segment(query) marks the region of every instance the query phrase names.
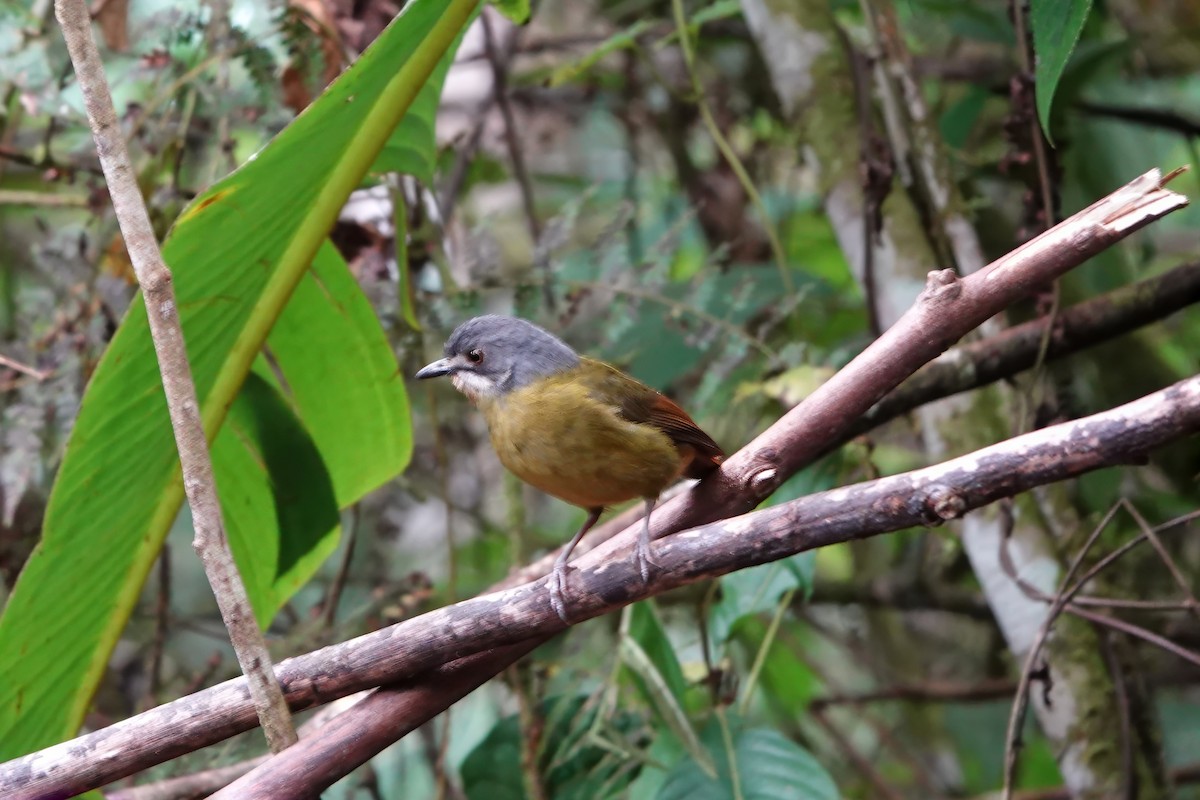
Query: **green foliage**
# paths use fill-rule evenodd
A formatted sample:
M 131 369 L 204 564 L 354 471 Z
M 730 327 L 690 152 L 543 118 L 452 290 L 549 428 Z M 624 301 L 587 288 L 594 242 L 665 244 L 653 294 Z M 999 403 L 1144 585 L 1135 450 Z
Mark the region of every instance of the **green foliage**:
M 217 453 L 237 454 L 233 446 L 220 444 L 218 434 L 256 355 L 310 267 L 338 211 L 476 6 L 464 0 L 449 4 L 419 1 L 408 4 L 400 19 L 302 115 L 252 161 L 205 192 L 181 215 L 162 250 L 173 270 L 180 313 L 206 430 Z M 24 569 L 0 620 L 0 650 L 28 654 L 8 668 L 0 700 L 0 757 L 16 756 L 71 734 L 78 727 L 108 658 L 182 499 L 182 485 L 143 303 L 135 301 L 91 381 L 51 498 L 42 539 Z M 314 292 L 299 291 L 310 312 L 280 334 L 279 368 L 296 381 L 295 407 L 322 454 L 339 501 L 351 502 L 403 468 L 410 450 L 402 384 L 375 322 L 352 284 L 331 287 L 328 273 Z M 256 576 L 253 586 L 273 585 L 270 601 L 259 591 L 259 620 L 270 620 L 282 599 L 311 573 L 332 540 L 309 527 L 307 555 L 273 543 L 241 548 L 242 570 Z M 326 350 L 320 338 L 349 333 L 342 347 L 359 348 L 356 361 L 344 350 L 309 362 L 310 349 Z M 380 447 L 362 447 L 364 425 L 383 421 L 374 433 L 392 437 Z M 245 507 L 223 504 L 231 531 L 244 530 Z M 327 384 L 339 359 L 345 369 L 358 368 L 345 383 Z M 216 464 L 218 485 L 233 482 L 247 468 L 244 459 L 232 475 Z M 349 424 L 338 411 L 357 407 L 369 415 Z M 260 480 L 256 487 L 262 498 L 272 497 L 272 483 Z M 304 524 L 335 518 L 335 505 Z M 319 482 L 305 487 L 316 503 L 322 497 Z M 247 415 L 245 432 L 266 434 Z M 299 492 L 281 477 L 274 491 Z M 275 451 L 260 440 L 251 450 L 264 455 Z M 270 500 L 252 504 L 260 521 Z M 349 428 L 357 441 L 338 441 Z
M 542 746 L 533 765 L 538 770 L 545 796 L 563 800 L 600 800 L 618 797 L 633 776 L 616 755 L 589 740 L 588 733 L 596 712 L 587 707 L 587 698 L 582 696 L 559 696 L 548 698 L 539 705 L 538 711 L 545 725 L 540 741 Z M 469 800 L 522 800 L 526 799 L 523 744 L 528 734 L 522 731 L 519 716 L 513 715 L 500 720 L 464 760 L 461 767 L 464 791 Z M 630 731 L 634 720 L 624 717 L 611 722 L 619 731 Z
M 469 24 L 478 15 L 479 5 L 454 41 L 445 52 L 411 104 L 406 114 L 390 135 L 371 168 L 370 173 L 394 173 L 412 175 L 427 185 L 432 184 L 437 157 L 435 135 L 436 115 L 445 79 Z M 524 12 L 528 14 L 528 2 Z
M 1077 44 L 1092 7 L 1092 0 L 1032 0 L 1030 4 L 1030 23 L 1032 30 L 1036 63 L 1035 69 L 1036 103 L 1039 118 L 1048 140 L 1053 141 L 1050 126 L 1051 109 L 1058 83 Z
M 681 761 L 667 776 L 655 800 L 838 800 L 838 792 L 830 776 L 808 752 L 776 731 L 767 729 L 730 730 L 733 724 L 722 717 L 716 717 L 706 727 L 701 737 L 718 767 L 718 776 L 710 777 L 688 760 Z
M 798 590 L 805 591 L 811 586 L 813 563 L 812 553 L 804 553 L 782 560 L 739 571 L 723 577 L 721 581 L 720 598 L 710 609 L 708 631 L 714 649 L 728 641 L 738 622 L 749 616 L 774 610 L 782 595 Z
M 524 24 L 529 18 L 531 11 L 531 0 L 488 0 L 493 6 L 512 22 L 518 25 Z
M 469 90 L 439 111 L 442 84 L 459 89 L 490 68 L 478 50 L 452 68 L 463 26 L 441 31 L 423 84 L 408 66 L 447 3 L 415 0 L 373 49 L 274 142 L 266 141 L 290 119 L 277 69 L 286 60 L 316 86 L 332 36 L 367 22 L 356 3 L 318 33 L 298 6 L 268 14 L 252 0 L 233 0 L 229 43 L 216 43 L 207 17 L 162 0 L 130 5 L 131 52 L 105 56 L 145 193 L 168 241 L 232 544 L 255 607 L 281 657 L 477 593 L 571 533 L 582 513 L 502 480 L 474 408 L 447 386 L 404 387 L 455 324 L 476 313 L 517 311 L 671 395 L 732 454 L 870 345 L 859 236 L 843 226 L 863 212 L 856 198 L 834 198 L 822 147 L 862 175 L 864 152 L 892 159 L 891 198 L 909 192 L 920 212 L 882 232 L 944 245 L 945 230 L 920 175 L 928 157 L 992 259 L 1010 250 L 1035 226 L 1040 190 L 1025 114 L 1004 91 L 1020 63 L 1007 1 L 921 0 L 881 6 L 836 0 L 828 5 L 853 48 L 873 57 L 856 98 L 848 74 L 816 74 L 817 96 L 798 116 L 782 112 L 748 1 L 683 2 L 683 29 L 696 50 L 693 70 L 684 71 L 670 2 L 545 3 L 506 67 L 528 181 L 517 181 L 499 113 L 475 117 Z M 923 671 L 951 688 L 1015 675 L 994 620 L 979 618 L 980 584 L 952 536 L 919 528 L 875 542 L 839 545 L 681 589 L 558 636 L 519 669 L 534 728 L 522 730 L 511 691 L 496 683 L 473 695 L 439 724 L 373 760 L 379 797 L 432 796 L 435 785 L 460 786 L 471 799 L 525 798 L 534 779 L 549 797 L 637 800 L 874 796 L 875 790 L 843 752 L 846 741 L 904 796 L 983 796 L 999 788 L 1009 702 L 840 701 L 920 683 Z M 0 352 L 54 372 L 42 383 L 0 369 L 0 598 L 33 546 L 65 433 L 75 427 L 37 550 L 0 621 L 0 674 L 0 750 L 11 755 L 70 733 L 85 710 L 114 720 L 145 701 L 156 586 L 142 587 L 164 529 L 172 526 L 172 595 L 158 700 L 171 698 L 211 656 L 211 598 L 186 543 L 188 526 L 140 297 L 97 368 L 96 361 L 128 299 L 106 297 L 120 260 L 89 166 L 95 162 L 77 96 L 53 25 L 0 0 L 0 190 L 33 190 L 75 205 L 25 207 L 0 194 Z M 1036 113 L 1056 139 L 1049 171 L 1063 217 L 1148 168 L 1195 161 L 1186 115 L 1200 94 L 1197 66 L 1163 68 L 1156 23 L 1192 47 L 1186 15 L 1116 16 L 1106 4 L 1036 2 L 1029 8 L 1036 53 Z M 1021 399 L 1069 417 L 1128 400 L 1200 369 L 1200 323 L 1189 312 L 1049 367 L 1056 391 Z M 1069 494 L 1088 520 L 1125 496 L 1154 521 L 1195 509 L 1196 443 L 1182 442 L 1141 468 L 1113 468 L 1076 480 Z M 1063 306 L 1194 258 L 1200 208 L 1193 205 L 1060 281 Z M 916 417 L 880 428 L 783 483 L 768 504 L 929 463 Z M 1196 707 L 1185 688 L 1158 703 L 1164 753 L 1172 766 L 1186 766 L 1195 751 Z M 1177 598 L 1159 558 L 1147 547 L 1122 561 L 1116 594 L 1144 601 Z M 1028 723 L 1016 790 L 1061 785 L 1055 749 Z M 904 305 L 921 282 L 886 275 L 887 249 L 876 250 L 874 300 Z M 811 137 L 827 96 L 870 113 Z M 768 264 L 762 220 L 778 229 L 787 272 Z M 332 237 L 350 266 L 325 238 L 348 190 L 367 185 Z M 355 522 L 345 567 L 326 557 L 339 545 L 339 518 Z M 142 777 L 147 781 L 210 765 L 205 754 Z M 901 76 L 907 63 L 928 112 L 920 122 Z M 1164 537 L 1188 578 L 1196 573 L 1196 552 Z M 354 775 L 328 791 L 329 800 L 363 795 Z M 1102 537 L 1094 554 L 1137 533 L 1129 523 Z M 1135 622 L 1169 633 L 1172 616 L 1144 614 Z M 730 173 L 718 137 L 745 168 L 745 180 Z M 1195 170 L 1171 184 L 1188 195 L 1200 188 Z M 255 153 L 247 166 L 206 191 L 213 178 Z M 497 3 L 523 25 L 528 3 Z M 318 612 L 342 588 L 332 626 Z M 812 31 L 827 56 L 845 47 Z M 1135 668 L 1142 653 L 1115 641 Z M 95 373 L 77 420 L 82 383 Z M 536 754 L 521 747 L 538 731 Z

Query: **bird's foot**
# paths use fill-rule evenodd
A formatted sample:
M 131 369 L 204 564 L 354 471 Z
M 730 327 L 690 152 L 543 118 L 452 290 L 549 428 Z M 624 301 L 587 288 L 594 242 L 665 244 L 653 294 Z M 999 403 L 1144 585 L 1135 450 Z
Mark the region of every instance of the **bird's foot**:
M 555 565 L 548 577 L 547 585 L 549 590 L 551 606 L 565 624 L 570 625 L 570 621 L 567 615 L 564 593 L 566 586 L 566 577 L 571 568 L 565 565 Z
M 649 583 L 651 579 L 661 568 L 660 563 L 653 558 L 651 544 L 648 538 L 639 537 L 634 549 L 634 558 L 641 576 L 643 583 Z

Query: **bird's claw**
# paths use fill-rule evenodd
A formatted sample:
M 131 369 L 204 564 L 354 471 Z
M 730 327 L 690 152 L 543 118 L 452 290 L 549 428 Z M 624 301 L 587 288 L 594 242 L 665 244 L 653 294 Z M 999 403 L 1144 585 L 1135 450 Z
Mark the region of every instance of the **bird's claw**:
M 639 538 L 634 549 L 634 558 L 641 576 L 643 583 L 649 583 L 654 574 L 661 569 L 660 563 L 653 558 L 650 542 L 646 539 Z
M 569 567 L 564 565 L 560 567 L 556 566 L 549 575 L 547 584 L 549 591 L 551 607 L 565 624 L 570 625 L 566 610 L 564 593 L 566 586 L 566 577 Z

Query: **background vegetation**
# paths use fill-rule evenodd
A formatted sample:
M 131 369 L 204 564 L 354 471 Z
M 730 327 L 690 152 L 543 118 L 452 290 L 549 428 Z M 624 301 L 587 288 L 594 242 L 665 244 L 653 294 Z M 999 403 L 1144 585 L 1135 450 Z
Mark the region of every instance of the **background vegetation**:
M 303 652 L 478 593 L 568 537 L 584 514 L 523 486 L 498 466 L 477 413 L 447 386 L 409 382 L 459 321 L 485 310 L 521 314 L 676 398 L 732 453 L 865 347 L 917 294 L 924 271 L 947 265 L 971 270 L 950 219 L 966 219 L 988 261 L 1150 168 L 1193 163 L 1200 123 L 1200 12 L 1189 2 L 977 2 L 946 0 L 769 3 L 585 0 L 537 3 L 523 26 L 487 8 L 461 36 L 416 7 L 385 33 L 393 3 L 108 0 L 93 7 L 119 114 L 176 284 L 234 550 L 277 657 Z M 978 563 L 950 528 L 912 530 L 742 571 L 575 627 L 329 791 L 326 796 L 514 798 L 975 797 L 1001 786 L 1007 721 L 1020 671 Z M 0 762 L 238 674 L 216 607 L 194 552 L 144 315 L 99 170 L 69 62 L 47 2 L 0 3 L 0 464 Z M 1037 427 L 1111 407 L 1198 372 L 1200 323 L 1190 310 L 1008 381 L 940 419 L 912 415 L 875 430 L 789 480 L 768 503 L 923 465 Z M 1186 796 L 1200 776 L 1200 674 L 1194 664 L 1139 641 L 1063 627 L 1053 658 L 1122 665 L 1084 688 L 1072 734 L 1131 797 Z M 1138 468 L 1108 469 L 1016 504 L 1015 516 L 1046 535 L 1060 569 L 1118 500 L 1089 565 L 1139 531 L 1197 509 L 1198 452 L 1190 439 Z M 1108 609 L 1192 651 L 1200 636 L 1192 591 L 1200 561 L 1193 525 L 1164 534 L 1166 556 L 1143 547 L 1106 572 L 1093 594 L 1128 602 Z M 1200 210 L 1174 214 L 1010 311 L 1015 323 L 1196 261 Z M 1026 798 L 1062 796 L 1064 743 L 1028 723 L 1017 779 Z M 828 199 L 849 174 L 876 251 L 867 271 Z M 256 733 L 149 771 L 141 782 L 241 760 L 261 752 Z M 1124 762 L 1111 718 L 1117 684 L 1133 712 L 1137 757 Z M 402 79 L 425 60 L 433 75 L 409 106 Z M 379 45 L 298 119 L 330 81 L 382 34 Z M 889 247 L 921 269 L 890 268 Z M 791 13 L 811 28 L 787 42 Z M 1195 197 L 1195 172 L 1172 186 Z M 421 48 L 441 35 L 450 55 Z

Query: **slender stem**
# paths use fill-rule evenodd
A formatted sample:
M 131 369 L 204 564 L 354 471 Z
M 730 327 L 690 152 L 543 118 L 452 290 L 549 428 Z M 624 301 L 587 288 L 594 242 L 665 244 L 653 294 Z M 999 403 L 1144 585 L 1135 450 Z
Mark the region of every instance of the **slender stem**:
M 201 558 L 238 659 L 247 678 L 250 693 L 272 751 L 278 752 L 297 741 L 290 713 L 273 670 L 264 635 L 257 623 L 227 541 L 213 475 L 211 460 L 178 313 L 171 272 L 163 260 L 133 170 L 92 33 L 88 11 L 83 0 L 56 0 L 55 8 L 75 70 L 116 215 L 148 310 L 149 322 L 184 478 L 184 485 L 195 528 L 194 547 Z
M 792 295 L 793 286 L 787 265 L 787 259 L 774 224 L 763 200 L 741 161 L 720 129 L 703 94 L 703 90 L 696 68 L 696 60 L 683 7 L 682 0 L 672 0 L 672 7 L 685 64 L 692 85 L 693 97 L 704 123 L 718 150 L 723 156 L 762 218 L 762 224 L 776 262 L 785 295 Z

